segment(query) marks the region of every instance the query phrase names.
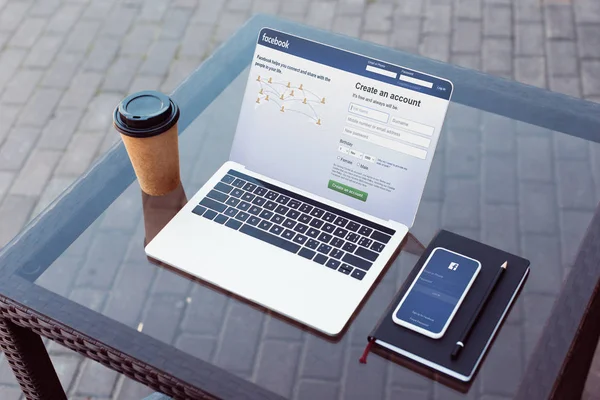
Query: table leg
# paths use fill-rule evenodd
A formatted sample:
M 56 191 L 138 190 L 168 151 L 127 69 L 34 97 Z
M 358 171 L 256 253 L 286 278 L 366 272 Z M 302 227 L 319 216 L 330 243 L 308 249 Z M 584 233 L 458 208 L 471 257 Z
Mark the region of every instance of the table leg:
M 4 318 L 0 318 L 0 347 L 6 358 L 27 400 L 66 400 L 67 398 L 41 338 L 33 332 L 25 328 L 16 325 Z

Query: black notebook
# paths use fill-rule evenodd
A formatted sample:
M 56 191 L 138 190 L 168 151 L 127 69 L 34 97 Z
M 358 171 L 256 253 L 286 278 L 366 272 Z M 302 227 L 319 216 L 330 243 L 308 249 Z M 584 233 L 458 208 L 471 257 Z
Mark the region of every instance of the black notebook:
M 473 377 L 477 369 L 523 285 L 529 272 L 529 261 L 509 253 L 447 231 L 442 230 L 436 235 L 407 278 L 406 282 L 395 296 L 381 319 L 368 338 L 370 342 L 380 350 L 389 351 L 450 377 L 468 383 Z M 431 253 L 438 246 L 477 260 L 481 263 L 481 269 L 478 275 L 443 336 L 438 339 L 433 339 L 396 324 L 392 319 L 392 315 L 398 304 Z M 499 268 L 506 260 L 508 265 L 506 270 L 494 291 L 459 357 L 454 360 L 450 358 L 453 349 L 482 299 Z

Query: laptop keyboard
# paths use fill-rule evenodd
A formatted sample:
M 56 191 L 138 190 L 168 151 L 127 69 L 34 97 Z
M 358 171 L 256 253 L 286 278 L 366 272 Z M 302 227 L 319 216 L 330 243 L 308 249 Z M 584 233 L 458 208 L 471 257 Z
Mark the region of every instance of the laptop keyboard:
M 334 208 L 231 169 L 194 209 L 193 213 L 293 253 L 361 281 L 396 231 Z

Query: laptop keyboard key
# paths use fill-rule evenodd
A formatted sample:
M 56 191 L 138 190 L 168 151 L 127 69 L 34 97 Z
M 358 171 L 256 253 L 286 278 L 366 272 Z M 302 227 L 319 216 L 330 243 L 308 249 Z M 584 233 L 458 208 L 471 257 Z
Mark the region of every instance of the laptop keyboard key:
M 192 212 L 196 214 L 201 216 L 207 209 L 206 207 L 200 206 L 196 206 L 193 210 Z
M 214 211 L 209 209 L 203 214 L 203 218 L 204 217 L 208 219 L 213 220 L 218 214 Z
M 359 240 L 358 244 L 360 245 L 368 248 L 372 243 L 373 241 L 372 239 L 368 239 L 368 238 L 363 237 Z
M 334 235 L 335 235 L 341 238 L 345 237 L 348 232 L 348 230 L 342 228 L 338 228 L 334 231 Z
M 334 248 L 330 253 L 329 256 L 337 259 L 341 259 L 344 253 L 344 252 L 338 249 Z
M 225 212 L 224 214 L 229 217 L 235 217 L 236 213 L 237 215 L 238 210 L 233 207 L 229 207 Z
M 322 230 L 325 232 L 329 233 L 333 233 L 336 228 L 335 226 L 329 223 L 327 223 L 323 226 Z
M 324 254 L 328 254 L 331 251 L 332 247 L 328 245 L 324 244 L 322 244 L 318 247 L 317 251 Z
M 304 244 L 307 240 L 308 238 L 306 236 L 299 234 L 297 234 L 295 238 L 292 240 L 296 243 L 300 244 Z
M 243 200 L 250 202 L 254 199 L 255 195 L 254 195 L 251 193 L 246 192 L 246 193 L 243 194 L 241 198 Z
M 318 229 L 322 227 L 320 226 L 323 226 L 324 222 L 316 218 L 313 218 L 310 222 L 310 226 L 311 226 Z
M 327 258 L 325 255 L 321 254 L 317 254 L 314 258 L 313 261 L 314 261 L 320 264 L 325 264 L 327 260 Z
M 242 222 L 232 218 L 230 218 L 225 224 L 225 226 L 229 227 L 235 230 L 239 229 L 240 226 L 242 226 Z
M 385 245 L 381 243 L 377 242 L 373 242 L 373 243 L 370 247 L 371 250 L 375 250 L 374 251 L 379 253 L 384 249 Z
M 271 200 L 275 200 L 279 195 L 278 193 L 273 191 L 269 191 L 265 196 L 267 199 Z
M 307 231 L 308 227 L 309 226 L 299 223 L 295 226 L 294 230 L 297 232 L 301 233 L 305 233 Z
M 314 217 L 319 218 L 324 214 L 324 211 L 320 209 L 316 208 L 310 212 L 310 215 Z
M 273 225 L 269 231 L 270 232 L 276 235 L 278 235 L 283 232 L 284 228 L 278 225 Z
M 361 236 L 355 233 L 349 233 L 346 238 L 346 240 L 347 240 L 354 243 L 357 242 L 360 237 Z
M 254 194 L 256 194 L 258 196 L 264 196 L 268 191 L 269 190 L 263 187 L 258 187 L 254 190 Z
M 300 201 L 293 199 L 291 199 L 287 206 L 293 209 L 298 209 L 299 207 L 302 203 Z
M 292 209 L 285 215 L 289 218 L 293 219 L 297 219 L 299 217 L 301 213 L 299 211 Z
M 333 236 L 323 232 L 319 235 L 318 240 L 324 243 L 329 243 Z
M 310 236 L 312 238 L 317 238 L 320 232 L 319 230 L 312 228 L 310 228 L 306 231 L 306 235 Z
M 241 211 L 239 211 L 235 218 L 238 220 L 242 221 L 246 221 L 249 217 L 250 215 L 248 213 Z
M 231 184 L 234 186 L 238 188 L 241 188 L 247 183 L 243 180 L 238 178 Z
M 250 192 L 254 191 L 257 187 L 257 185 L 250 183 L 246 183 L 246 185 L 244 185 L 243 189 Z
M 287 229 L 286 229 L 281 236 L 285 238 L 285 239 L 292 240 L 292 239 L 296 233 L 294 231 Z
M 357 268 L 352 271 L 351 276 L 356 279 L 361 280 L 364 278 L 365 274 L 365 272 Z
M 333 259 L 330 258 L 326 263 L 325 265 L 330 268 L 335 269 L 333 270 L 337 269 L 340 265 L 341 264 L 340 261 Z
M 355 222 L 351 221 L 347 224 L 346 229 L 348 229 L 349 231 L 356 232 L 360 228 L 360 224 L 359 224 Z
M 261 208 L 255 205 L 253 206 L 251 206 L 248 210 L 249 213 L 253 215 L 258 215 L 262 210 Z
M 221 182 L 220 182 L 216 184 L 214 188 L 215 189 L 222 192 L 229 194 L 234 188 L 231 186 Z
M 258 227 L 262 229 L 267 230 L 273 225 L 271 222 L 262 220 L 258 225 Z
M 267 220 L 271 219 L 274 214 L 272 211 L 266 210 L 264 210 L 258 215 L 262 218 Z
M 278 214 L 285 215 L 289 210 L 289 208 L 285 206 L 281 205 L 275 209 L 275 212 L 280 213 Z
M 276 200 L 277 203 L 284 205 L 288 203 L 290 199 L 290 197 L 284 195 L 280 195 Z
M 241 210 L 246 211 L 251 207 L 251 204 L 246 202 L 242 202 L 236 207 Z
M 255 226 L 259 224 L 261 220 L 260 218 L 255 216 L 251 216 L 247 221 L 247 223 L 253 226 Z
M 378 231 L 374 231 L 371 235 L 371 238 L 377 241 L 382 242 L 387 244 L 391 238 L 392 237 L 388 235 Z
M 346 253 L 341 260 L 348 264 L 352 265 L 352 266 L 360 268 L 366 271 L 368 271 L 372 265 L 372 263 L 368 261 L 351 254 Z
M 328 222 L 333 222 L 336 218 L 337 217 L 333 214 L 329 212 L 327 212 L 323 215 L 322 219 Z
M 330 242 L 330 246 L 331 245 L 338 248 L 342 248 L 345 242 L 341 239 L 336 237 Z
M 299 211 L 300 211 L 304 213 L 309 213 L 313 208 L 313 207 L 309 205 L 304 203 L 304 205 L 303 203 L 299 209 Z
M 359 246 L 357 250 L 353 253 L 355 254 L 371 261 L 375 261 L 377 259 L 378 253 L 372 251 L 365 248 L 361 246 Z
M 224 224 L 228 219 L 227 217 L 222 214 L 218 214 L 214 219 L 214 221 L 220 224 Z
M 221 182 L 228 184 L 232 183 L 235 179 L 236 178 L 230 175 L 225 175 L 221 180 Z
M 267 200 L 261 197 L 256 196 L 252 202 L 254 204 L 259 206 L 263 206 L 265 204 Z
M 296 221 L 295 221 L 291 219 L 287 218 L 283 223 L 283 227 L 284 226 L 287 228 L 291 229 L 296 225 Z
M 340 227 L 345 227 L 348 222 L 348 219 L 342 217 L 338 217 L 334 222 L 334 224 Z
M 229 196 L 223 193 L 216 190 L 211 190 L 207 195 L 207 197 L 214 199 L 222 203 L 223 203 L 227 200 Z
M 239 205 L 240 200 L 236 198 L 232 197 L 228 197 L 230 198 L 224 203 L 226 204 L 233 207 L 237 206 L 238 203 Z
M 319 242 L 313 239 L 309 239 L 306 245 L 308 247 L 313 250 L 318 248 L 319 244 Z
M 245 223 L 239 230 L 241 232 L 249 235 L 258 239 L 276 246 L 288 251 L 295 253 L 300 249 L 300 246 L 294 243 L 288 241 L 282 238 L 256 228 Z
M 342 248 L 343 250 L 348 252 L 353 253 L 354 251 L 358 246 L 355 244 L 348 242 L 346 242 L 343 246 Z
M 278 224 L 282 224 L 285 219 L 286 218 L 280 215 L 276 214 L 271 218 L 271 222 L 272 221 Z
M 208 208 L 218 212 L 222 212 L 226 210 L 227 206 L 212 199 L 208 198 L 204 198 L 199 204 Z
M 316 252 L 312 250 L 306 248 L 302 248 L 299 252 L 298 254 L 301 256 L 310 260 L 315 256 Z
M 277 207 L 277 203 L 276 203 L 272 201 L 268 201 L 264 204 L 264 208 L 265 208 L 269 210 L 274 211 Z
M 359 232 L 358 233 L 364 236 L 368 236 L 367 237 L 373 232 L 373 229 L 365 226 L 362 226 L 359 230 Z
M 307 224 L 311 221 L 311 217 L 306 214 L 302 213 L 298 219 L 301 222 Z
M 234 197 L 239 198 L 244 194 L 243 190 L 239 189 L 235 189 L 229 194 Z
M 339 267 L 338 271 L 346 275 L 350 275 L 352 268 L 346 268 L 344 263 L 343 265 Z

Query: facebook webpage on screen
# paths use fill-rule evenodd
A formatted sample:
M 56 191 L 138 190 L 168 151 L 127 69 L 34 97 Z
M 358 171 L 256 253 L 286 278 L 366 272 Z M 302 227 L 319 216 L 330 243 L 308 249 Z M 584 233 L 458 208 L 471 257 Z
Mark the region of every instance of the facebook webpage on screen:
M 231 155 L 231 159 L 254 171 L 386 220 L 391 219 L 411 227 L 417 210 L 452 91 L 451 82 L 412 70 L 266 28 L 260 33 L 250 71 Z

